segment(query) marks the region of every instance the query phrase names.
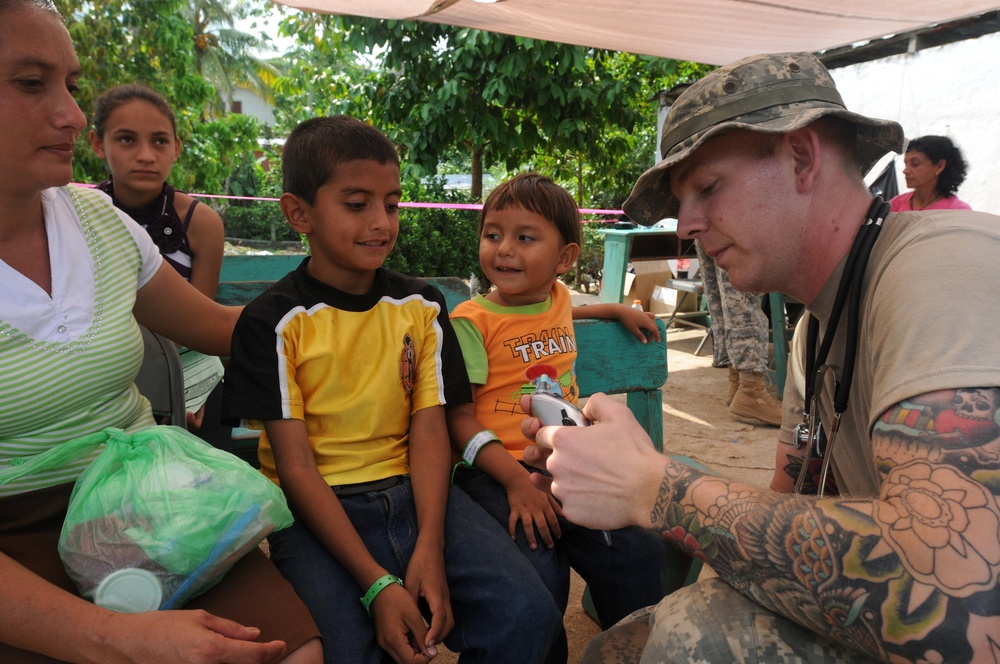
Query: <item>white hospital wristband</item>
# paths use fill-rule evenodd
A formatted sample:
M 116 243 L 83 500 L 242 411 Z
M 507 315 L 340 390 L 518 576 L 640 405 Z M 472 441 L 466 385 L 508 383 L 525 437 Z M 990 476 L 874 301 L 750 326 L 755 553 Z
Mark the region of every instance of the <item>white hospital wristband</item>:
M 490 443 L 502 443 L 492 430 L 483 430 L 474 435 L 465 446 L 462 455 L 462 460 L 465 465 L 470 468 L 474 467 L 475 460 L 481 449 L 486 445 Z

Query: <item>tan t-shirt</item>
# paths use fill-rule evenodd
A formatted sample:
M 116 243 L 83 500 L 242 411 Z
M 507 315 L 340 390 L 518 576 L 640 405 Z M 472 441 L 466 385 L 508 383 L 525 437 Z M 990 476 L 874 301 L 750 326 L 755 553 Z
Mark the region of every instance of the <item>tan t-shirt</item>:
M 877 418 L 896 403 L 931 391 L 964 387 L 1000 386 L 1000 248 L 1000 217 L 978 212 L 944 210 L 930 212 L 890 214 L 871 255 L 863 285 L 858 353 L 851 393 L 834 452 L 832 467 L 841 494 L 877 495 L 881 483 L 871 451 L 870 432 Z M 803 316 L 793 338 L 783 403 L 784 413 L 778 440 L 791 444 L 793 428 L 802 421 L 805 381 L 804 371 L 807 315 Z M 843 261 L 808 310 L 821 319 L 820 336 L 822 340 L 843 269 Z M 848 314 L 845 308 L 827 361 L 841 377 Z M 827 416 L 833 396 L 825 396 L 821 413 Z

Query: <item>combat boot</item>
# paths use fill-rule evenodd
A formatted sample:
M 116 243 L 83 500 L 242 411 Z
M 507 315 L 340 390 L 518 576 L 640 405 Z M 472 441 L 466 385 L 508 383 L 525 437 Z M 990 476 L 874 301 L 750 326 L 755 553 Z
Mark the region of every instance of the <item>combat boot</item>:
M 727 392 L 725 402 L 726 406 L 729 406 L 732 402 L 734 397 L 738 390 L 740 381 L 740 374 L 734 367 L 730 366 L 728 369 L 728 379 Z
M 730 413 L 738 419 L 764 423 L 773 426 L 780 426 L 781 422 L 782 410 L 781 402 L 771 394 L 767 388 L 767 382 L 764 375 L 744 372 L 739 372 L 739 386 L 729 407 Z

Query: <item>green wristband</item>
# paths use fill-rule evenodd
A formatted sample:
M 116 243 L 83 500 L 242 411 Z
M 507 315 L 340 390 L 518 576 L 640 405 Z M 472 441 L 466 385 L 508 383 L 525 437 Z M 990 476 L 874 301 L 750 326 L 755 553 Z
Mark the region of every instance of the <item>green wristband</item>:
M 372 612 L 370 606 L 372 602 L 380 592 L 393 583 L 403 586 L 404 584 L 401 579 L 392 574 L 387 574 L 375 580 L 366 593 L 359 600 L 370 617 L 372 617 Z

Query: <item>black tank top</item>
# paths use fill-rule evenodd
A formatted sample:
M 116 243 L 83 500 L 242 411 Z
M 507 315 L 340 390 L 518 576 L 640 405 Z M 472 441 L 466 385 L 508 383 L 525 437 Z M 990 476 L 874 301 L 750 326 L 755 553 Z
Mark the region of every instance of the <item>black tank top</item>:
M 165 182 L 163 189 L 156 199 L 147 205 L 135 208 L 124 205 L 115 196 L 111 179 L 96 186 L 112 198 L 114 205 L 130 216 L 148 232 L 166 261 L 186 280 L 190 280 L 194 255 L 188 240 L 187 233 L 194 211 L 199 201 L 193 201 L 182 221 L 177 214 L 174 204 L 175 189 Z

